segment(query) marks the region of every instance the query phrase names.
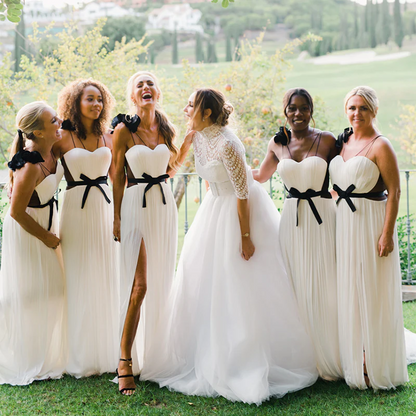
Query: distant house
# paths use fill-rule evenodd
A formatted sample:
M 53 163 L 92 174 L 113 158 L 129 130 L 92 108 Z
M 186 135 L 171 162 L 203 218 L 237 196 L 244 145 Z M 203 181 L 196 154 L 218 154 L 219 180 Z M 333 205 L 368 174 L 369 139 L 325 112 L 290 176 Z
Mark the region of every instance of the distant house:
M 152 10 L 148 16 L 148 21 L 146 25 L 146 30 L 157 30 L 164 29 L 170 31 L 176 30 L 181 32 L 194 33 L 198 32 L 202 34 L 203 29 L 199 22 L 203 13 L 200 10 L 192 9 L 189 4 L 169 4 L 157 9 Z
M 124 8 L 120 6 L 113 2 L 90 2 L 83 8 L 75 12 L 74 15 L 75 19 L 81 21 L 79 22 L 90 24 L 94 22 L 98 19 L 104 17 L 119 17 L 135 15 L 131 9 Z

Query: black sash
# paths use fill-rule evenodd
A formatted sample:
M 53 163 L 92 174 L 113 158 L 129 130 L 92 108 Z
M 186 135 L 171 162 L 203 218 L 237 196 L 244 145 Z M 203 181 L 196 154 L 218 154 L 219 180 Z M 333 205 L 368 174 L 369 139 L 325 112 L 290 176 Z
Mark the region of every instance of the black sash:
M 353 190 L 356 188 L 354 184 L 351 184 L 345 191 L 341 189 L 338 185 L 334 184 L 333 189 L 338 193 L 339 197 L 336 202 L 337 206 L 341 199 L 345 199 L 352 212 L 356 212 L 356 207 L 350 198 L 365 198 L 384 197 L 385 195 L 384 191 L 379 192 L 357 193 L 353 193 Z
M 55 202 L 57 211 L 58 209 L 58 200 L 53 197 L 49 200 L 49 201 L 44 204 L 32 206 L 30 205 L 27 207 L 39 209 L 37 208 L 43 208 L 49 206 L 49 214 L 48 231 L 50 231 L 52 225 L 53 213 L 53 205 Z
M 83 196 L 82 201 L 81 209 L 83 209 L 89 193 L 91 187 L 95 186 L 100 190 L 108 204 L 111 202 L 104 190 L 101 186 L 102 184 L 108 185 L 107 180 L 107 176 L 101 176 L 94 179 L 89 179 L 86 175 L 82 174 L 80 176 L 81 181 L 67 181 L 67 189 L 78 186 L 86 186 Z
M 147 191 L 153 187 L 154 185 L 158 184 L 160 188 L 162 196 L 163 204 L 166 205 L 166 202 L 164 192 L 162 187 L 161 182 L 165 182 L 165 180 L 169 178 L 169 174 L 164 174 L 154 178 L 146 173 L 142 173 L 142 178 L 128 178 L 128 183 L 131 183 L 135 184 L 140 183 L 147 183 L 147 185 L 144 190 L 142 207 L 146 209 L 146 195 Z
M 326 197 L 330 196 L 329 192 L 320 191 L 316 191 L 309 188 L 306 192 L 301 192 L 296 189 L 292 187 L 288 191 L 286 187 L 286 189 L 288 192 L 287 198 L 297 198 L 296 226 L 298 226 L 298 211 L 300 200 L 307 200 L 310 207 L 315 217 L 315 218 L 319 225 L 322 224 L 322 220 L 314 203 L 312 198 L 317 197 Z

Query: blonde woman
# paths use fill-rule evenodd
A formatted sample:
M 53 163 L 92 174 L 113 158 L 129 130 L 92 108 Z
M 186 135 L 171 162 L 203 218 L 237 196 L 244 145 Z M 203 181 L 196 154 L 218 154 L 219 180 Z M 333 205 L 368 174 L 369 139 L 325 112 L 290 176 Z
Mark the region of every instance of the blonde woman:
M 345 98 L 345 110 L 351 127 L 340 136 L 341 152 L 330 163 L 330 176 L 335 190 L 338 194 L 336 221 L 336 242 L 340 346 L 341 361 L 346 382 L 352 388 L 365 389 L 370 386 L 374 389 L 389 389 L 404 383 L 408 380 L 401 299 L 401 283 L 397 236 L 395 227 L 400 195 L 400 179 L 396 155 L 389 140 L 380 133 L 375 123 L 378 107 L 378 100 L 374 90 L 366 86 L 360 86 L 350 91 Z
M 151 368 L 155 363 L 147 359 L 151 346 L 158 343 L 155 337 L 162 308 L 166 302 L 171 285 L 175 268 L 177 241 L 177 207 L 167 179 L 174 174 L 178 162 L 183 161 L 192 139 L 192 133 L 186 137 L 180 152 L 173 143 L 176 135 L 174 127 L 160 107 L 161 91 L 154 73 L 140 71 L 136 73 L 129 79 L 127 87 L 127 100 L 130 104 L 131 116 L 119 115 L 115 121 L 114 148 L 116 173 L 114 183 L 114 238 L 121 243 L 121 318 L 122 326 L 121 353 L 118 371 L 119 390 L 121 394 L 132 395 L 135 389 L 133 374 L 138 374 L 142 369 Z
M 64 120 L 63 125 L 62 140 L 54 146 L 55 155 L 61 159 L 67 182 L 61 214 L 60 231 L 67 286 L 68 314 L 68 334 L 69 356 L 66 371 L 77 378 L 114 371 L 117 364 L 119 321 L 118 272 L 116 262 L 116 248 L 112 234 L 112 209 L 111 193 L 108 183 L 108 175 L 112 175 L 112 136 L 106 132 L 109 126 L 110 116 L 114 101 L 108 89 L 98 81 L 90 79 L 84 80 L 79 79 L 71 83 L 60 92 L 58 99 L 58 112 Z
M 36 380 L 60 378 L 64 370 L 66 361 L 66 330 L 64 288 L 64 279 L 57 253 L 61 241 L 57 236 L 57 216 L 54 195 L 63 174 L 62 166 L 58 164 L 52 153 L 52 146 L 61 139 L 60 127 L 61 120 L 53 109 L 44 102 L 38 101 L 24 106 L 18 113 L 16 119 L 18 131 L 12 146 L 12 159 L 8 165 L 11 170 L 9 183 L 10 207 L 4 219 L 2 249 L 2 267 L 0 277 L 0 384 L 26 385 Z

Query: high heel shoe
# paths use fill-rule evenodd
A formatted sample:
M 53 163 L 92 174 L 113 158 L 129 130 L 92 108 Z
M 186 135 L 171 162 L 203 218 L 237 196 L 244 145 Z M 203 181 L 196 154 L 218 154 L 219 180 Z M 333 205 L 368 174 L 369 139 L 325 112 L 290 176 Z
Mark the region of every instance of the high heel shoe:
M 126 388 L 119 389 L 120 394 L 126 395 L 125 392 L 129 392 L 130 391 L 134 392 L 135 391 L 135 387 L 124 387 Z M 119 379 L 122 378 L 126 378 L 131 377 L 134 381 L 134 376 L 133 374 L 119 375 L 118 371 L 118 367 L 116 370 L 116 374 Z M 120 358 L 120 361 L 129 362 L 129 367 L 132 367 L 132 358 L 126 359 Z

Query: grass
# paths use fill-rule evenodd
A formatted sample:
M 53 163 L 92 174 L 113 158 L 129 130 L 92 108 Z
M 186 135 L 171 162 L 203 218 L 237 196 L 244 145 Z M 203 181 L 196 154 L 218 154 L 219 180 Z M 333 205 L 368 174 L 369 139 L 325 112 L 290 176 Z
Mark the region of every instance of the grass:
M 117 394 L 117 386 L 109 381 L 114 376 L 110 374 L 79 380 L 66 376 L 59 380 L 37 382 L 25 387 L 0 386 L 0 415 L 112 415 L 116 416 L 127 415 L 241 415 L 296 415 L 315 416 L 340 415 L 394 415 L 407 416 L 416 414 L 416 363 L 409 367 L 409 383 L 392 391 L 359 391 L 349 389 L 343 381 L 331 383 L 320 380 L 312 387 L 287 395 L 280 399 L 273 399 L 258 406 L 239 403 L 232 403 L 223 398 L 205 398 L 170 392 L 166 388 L 160 389 L 155 383 L 139 382 L 136 394 L 129 398 Z M 403 304 L 405 321 L 405 326 L 416 332 L 416 302 Z

